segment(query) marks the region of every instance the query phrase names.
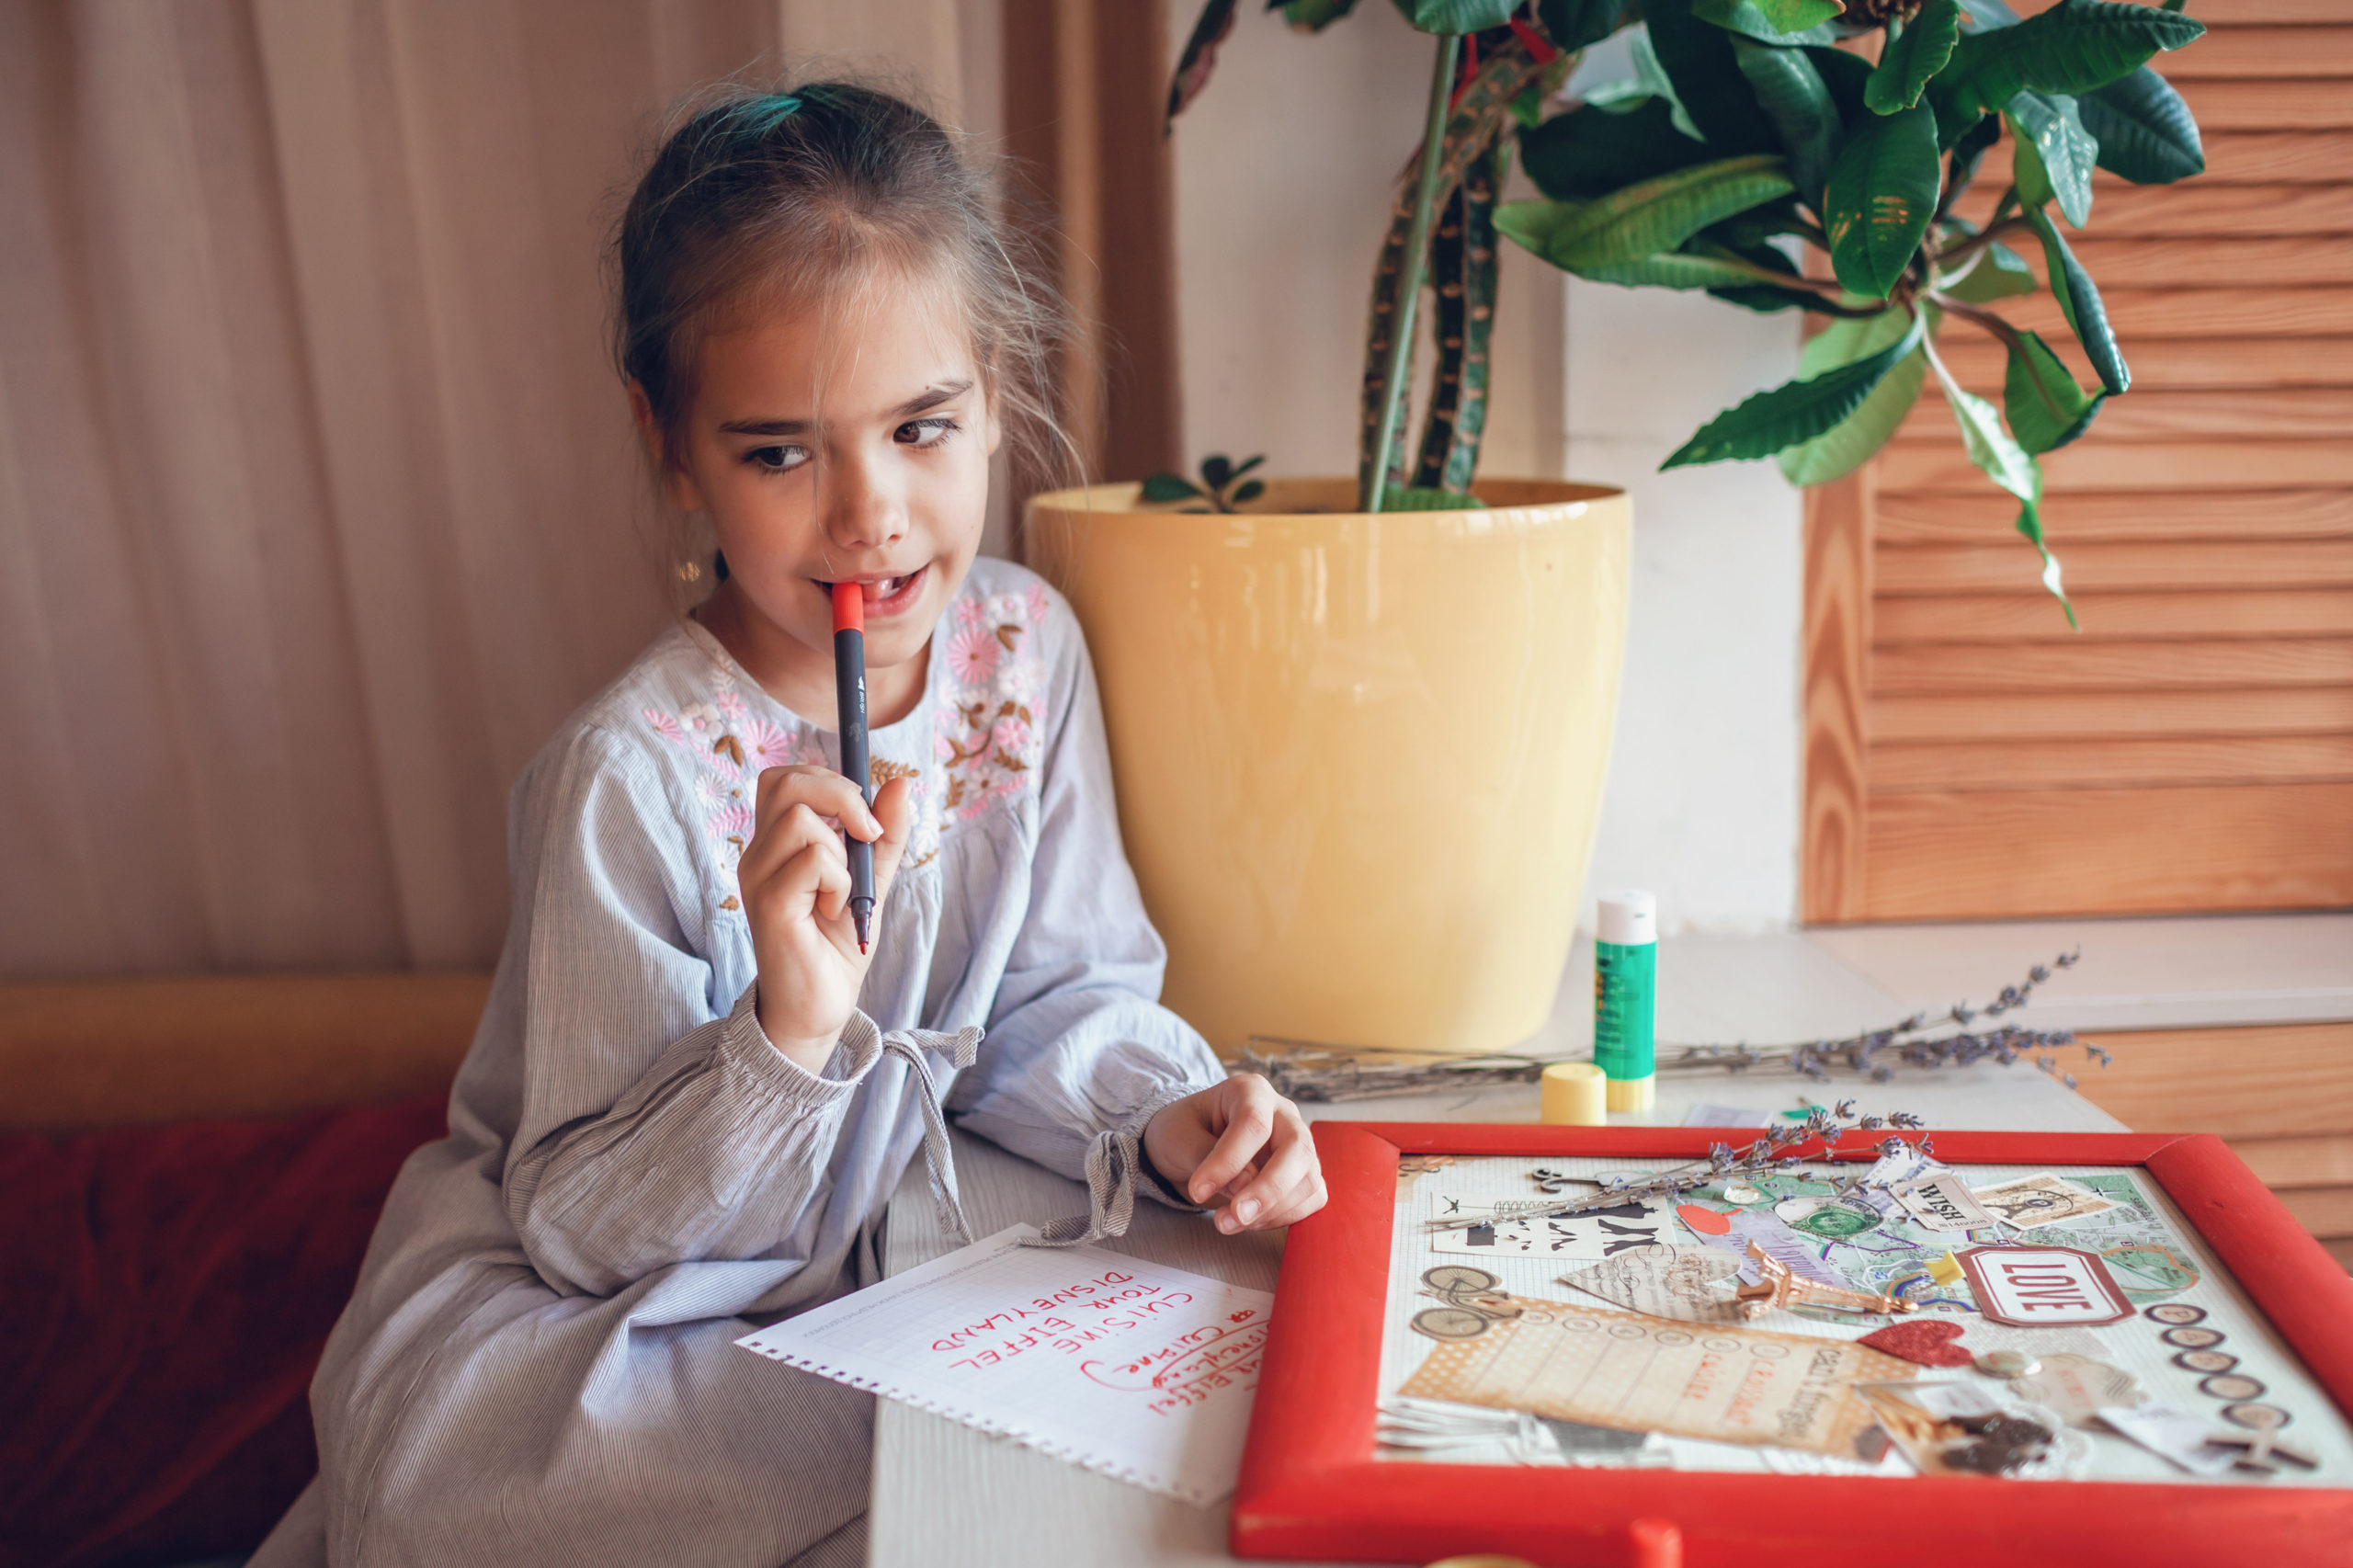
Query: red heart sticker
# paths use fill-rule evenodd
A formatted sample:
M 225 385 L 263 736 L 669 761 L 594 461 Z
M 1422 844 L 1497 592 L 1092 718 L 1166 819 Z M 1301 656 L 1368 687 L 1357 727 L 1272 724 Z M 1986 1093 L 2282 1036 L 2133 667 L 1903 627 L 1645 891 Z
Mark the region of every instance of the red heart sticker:
M 1859 1343 L 1916 1364 L 1936 1367 L 1959 1367 L 1971 1365 L 1975 1358 L 1957 1342 L 1964 1331 L 1962 1325 L 1949 1319 L 1915 1319 L 1896 1323 L 1860 1336 Z

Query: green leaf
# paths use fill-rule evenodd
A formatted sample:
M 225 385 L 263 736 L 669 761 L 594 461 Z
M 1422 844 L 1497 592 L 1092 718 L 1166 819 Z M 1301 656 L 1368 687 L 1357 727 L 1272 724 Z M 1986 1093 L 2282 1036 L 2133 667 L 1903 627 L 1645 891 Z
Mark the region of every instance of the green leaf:
M 2056 226 L 2043 210 L 2031 208 L 2027 213 L 2043 244 L 2050 284 L 2065 318 L 2107 392 L 2111 395 L 2123 393 L 2130 386 L 2130 372 L 2109 323 L 2099 291 L 2088 272 L 2080 265 Z
M 1687 290 L 1753 286 L 1762 284 L 1758 267 L 1737 257 L 1675 252 L 1622 262 L 1572 268 L 1575 275 L 1591 280 L 1631 287 L 1648 286 Z
M 1841 284 L 1858 294 L 1884 299 L 1918 250 L 1937 204 L 1941 177 L 1935 116 L 1927 105 L 1888 115 L 1866 117 L 1850 130 L 1833 166 L 1827 185 L 1826 229 L 1835 273 Z
M 1973 181 L 1977 168 L 1985 152 L 1997 142 L 2001 135 L 2002 120 L 1996 116 L 1981 116 L 1976 124 L 1948 144 L 1942 140 L 1943 121 L 1939 119 L 1940 145 L 1949 145 L 1951 154 L 1947 190 L 1952 200 Z
M 1426 33 L 1439 35 L 1472 33 L 1506 25 L 1520 0 L 1412 0 L 1409 18 L 1415 28 Z
M 2051 9 L 2013 25 L 1962 35 L 1938 81 L 1952 108 L 1972 123 L 1976 116 L 2000 110 L 2021 89 L 2066 94 L 2086 94 L 2131 74 L 2157 51 L 2180 48 L 2203 34 L 2203 25 L 2188 17 L 2149 6 L 2100 0 L 2063 0 Z
M 1790 173 L 1799 193 L 1817 207 L 1842 131 L 1841 120 L 1824 83 L 1803 51 L 1759 43 L 1741 35 L 1731 39 L 1735 62 L 1770 122 L 1788 158 Z
M 1852 125 L 1865 111 L 1865 95 L 1872 68 L 1870 62 L 1847 51 L 1826 47 L 1808 47 L 1803 51 L 1824 81 L 1843 122 Z
M 2031 293 L 2040 286 L 2034 275 L 2017 253 L 1996 241 L 1986 245 L 1965 273 L 1956 280 L 1939 284 L 1940 291 L 1964 302 L 1980 303 Z
M 1574 52 L 1612 34 L 1623 24 L 1626 0 L 1539 0 L 1536 9 L 1539 21 L 1552 43 L 1565 52 Z
M 2203 172 L 2206 167 L 2199 129 L 2186 103 L 2161 75 L 2147 66 L 2077 99 L 2084 128 L 2098 141 L 2098 165 L 2137 184 L 2167 184 Z
M 1204 492 L 1191 482 L 1177 474 L 1166 472 L 1158 472 L 1147 476 L 1142 483 L 1140 498 L 1148 503 L 1160 504 L 1203 497 Z
M 1540 192 L 1557 199 L 1592 199 L 1705 160 L 1705 146 L 1673 128 L 1671 105 L 1664 98 L 1647 95 L 1630 108 L 1605 108 L 1589 102 L 1519 133 L 1520 164 Z
M 2022 204 L 2035 207 L 2054 199 L 2070 224 L 2081 230 L 2087 222 L 2093 199 L 2092 176 L 2099 146 L 2080 121 L 2075 98 L 2022 90 L 2012 98 L 2004 116 L 2016 142 L 2014 176 Z
M 1692 10 L 1695 17 L 1736 34 L 1765 42 L 1781 44 L 1830 44 L 1836 35 L 1828 22 L 1841 12 L 1836 0 L 1693 0 Z
M 1245 504 L 1257 498 L 1265 493 L 1266 487 L 1264 482 L 1253 479 L 1243 483 L 1233 493 L 1230 498 L 1234 505 Z
M 1660 466 L 1663 470 L 1702 463 L 1763 458 L 1821 436 L 1850 417 L 1890 370 L 1921 344 L 1925 318 L 1914 317 L 1910 328 L 1896 343 L 1858 360 L 1757 394 L 1715 417 Z
M 1532 82 L 1510 101 L 1509 109 L 1514 119 L 1524 130 L 1532 130 L 1542 122 L 1542 103 L 1547 95 L 1544 84 L 1540 80 Z
M 1761 155 L 1722 160 L 1667 174 L 1588 202 L 1519 202 L 1498 208 L 1496 228 L 1565 270 L 1634 261 L 1676 249 L 1700 229 L 1792 190 L 1782 158 Z
M 2078 437 L 2089 426 L 2104 400 L 2104 393 L 2084 392 L 2063 364 L 2035 332 L 2021 332 L 2019 345 L 2009 348 L 2005 382 L 2004 409 L 2009 427 L 2021 449 L 2035 455 L 2063 447 Z
M 1351 13 L 1356 0 L 1282 0 L 1280 6 L 1288 25 L 1295 30 L 1311 33 L 1316 32 Z
M 1960 426 L 1971 460 L 2005 489 L 2024 502 L 2038 503 L 2041 494 L 2041 474 L 2034 458 L 2006 432 L 1992 403 L 1961 388 L 1932 349 L 1927 357 Z
M 1164 129 L 1202 91 L 1211 77 L 1219 47 L 1233 29 L 1237 0 L 1207 0 L 1183 51 L 1172 78 L 1165 108 Z
M 1474 496 L 1445 490 L 1413 487 L 1392 483 L 1382 491 L 1382 512 L 1402 512 L 1485 509 L 1485 504 Z
M 1774 151 L 1779 142 L 1739 69 L 1731 49 L 1732 34 L 1692 15 L 1691 0 L 1644 0 L 1646 36 L 1656 61 L 1672 85 L 1677 100 L 1717 156 Z
M 1926 369 L 1926 352 L 1918 346 L 1895 363 L 1847 418 L 1814 438 L 1786 449 L 1778 454 L 1779 467 L 1791 483 L 1802 485 L 1820 484 L 1844 476 L 1861 465 L 1891 437 L 1917 398 Z M 1882 351 L 1907 336 L 1910 324 L 1904 310 L 1892 309 L 1869 317 L 1839 319 L 1808 341 L 1801 361 L 1801 378 L 1817 378 L 1830 370 Z
M 2041 581 L 2047 591 L 2059 599 L 2072 629 L 2080 631 L 2080 625 L 2063 585 L 2060 562 L 2047 547 L 2039 514 L 2039 502 L 2022 502 L 2020 512 L 2015 525 L 2018 531 L 2034 544 L 2043 562 Z
M 1630 55 L 1637 73 L 1637 85 L 1643 92 L 1665 100 L 1670 109 L 1670 122 L 1678 132 L 1694 142 L 1705 142 L 1698 124 L 1690 119 L 1674 84 L 1657 57 L 1646 27 L 1638 27 L 1631 32 Z
M 1944 67 L 1953 51 L 1960 33 L 1961 0 L 1926 0 L 1916 14 L 1899 32 L 1892 32 L 1877 66 L 1871 71 L 1865 91 L 1865 104 L 1876 113 L 1889 114 L 1915 106 L 1927 81 Z
M 1233 476 L 1233 466 L 1231 459 L 1223 454 L 1213 454 L 1204 458 L 1200 465 L 1201 477 L 1211 490 L 1222 489 Z
M 1247 459 L 1233 467 L 1230 478 L 1238 479 L 1266 462 L 1266 454 L 1257 454 Z

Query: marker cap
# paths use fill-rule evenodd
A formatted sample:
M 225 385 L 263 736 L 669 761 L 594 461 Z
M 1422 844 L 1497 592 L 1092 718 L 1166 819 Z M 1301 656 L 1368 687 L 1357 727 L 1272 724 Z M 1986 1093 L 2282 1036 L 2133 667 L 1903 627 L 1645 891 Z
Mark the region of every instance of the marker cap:
M 864 591 L 861 585 L 852 582 L 832 584 L 831 592 L 835 632 L 848 630 L 863 631 Z

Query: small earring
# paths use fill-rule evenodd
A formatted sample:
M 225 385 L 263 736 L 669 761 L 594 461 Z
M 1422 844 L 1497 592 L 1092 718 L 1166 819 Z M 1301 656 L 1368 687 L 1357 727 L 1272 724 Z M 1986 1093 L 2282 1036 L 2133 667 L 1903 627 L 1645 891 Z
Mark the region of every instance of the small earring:
M 679 564 L 676 568 L 677 576 L 684 582 L 692 583 L 699 581 L 702 574 L 702 569 L 699 562 L 688 562 Z

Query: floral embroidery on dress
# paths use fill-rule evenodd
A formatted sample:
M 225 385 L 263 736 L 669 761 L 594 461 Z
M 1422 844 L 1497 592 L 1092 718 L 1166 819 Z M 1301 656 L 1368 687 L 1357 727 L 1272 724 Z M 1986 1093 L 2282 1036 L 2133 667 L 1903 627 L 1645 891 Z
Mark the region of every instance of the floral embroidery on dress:
M 695 760 L 695 795 L 705 809 L 704 828 L 730 885 L 756 824 L 756 789 L 759 773 L 770 767 L 824 762 L 822 747 L 813 733 L 753 716 L 730 671 L 713 660 L 710 669 L 713 690 L 708 701 L 687 704 L 676 716 L 647 706 L 642 718 L 663 740 L 681 747 Z M 741 909 L 740 892 L 729 892 L 718 903 L 722 911 Z
M 870 779 L 874 790 L 898 777 L 910 779 L 916 814 L 902 870 L 916 869 L 937 858 L 948 824 L 968 824 L 1031 788 L 1042 759 L 1045 670 L 1037 637 L 1051 607 L 1044 587 L 1034 584 L 1022 590 L 985 595 L 967 590 L 951 606 L 941 681 L 934 701 L 934 753 L 945 788 L 935 790 L 922 768 L 883 756 L 870 758 Z M 657 736 L 688 754 L 694 767 L 693 788 L 727 892 L 717 907 L 729 912 L 743 907 L 733 881 L 756 825 L 757 777 L 769 767 L 829 764 L 814 728 L 754 715 L 729 667 L 714 657 L 709 661 L 710 696 L 671 713 L 647 706 L 641 715 Z
M 970 822 L 1030 788 L 1042 755 L 1042 722 L 1036 707 L 1046 685 L 1038 637 L 1051 605 L 1043 586 L 1032 583 L 1025 591 L 964 595 L 953 608 L 956 625 L 945 663 L 949 679 L 936 708 L 935 755 L 946 781 L 938 810 L 958 823 Z

